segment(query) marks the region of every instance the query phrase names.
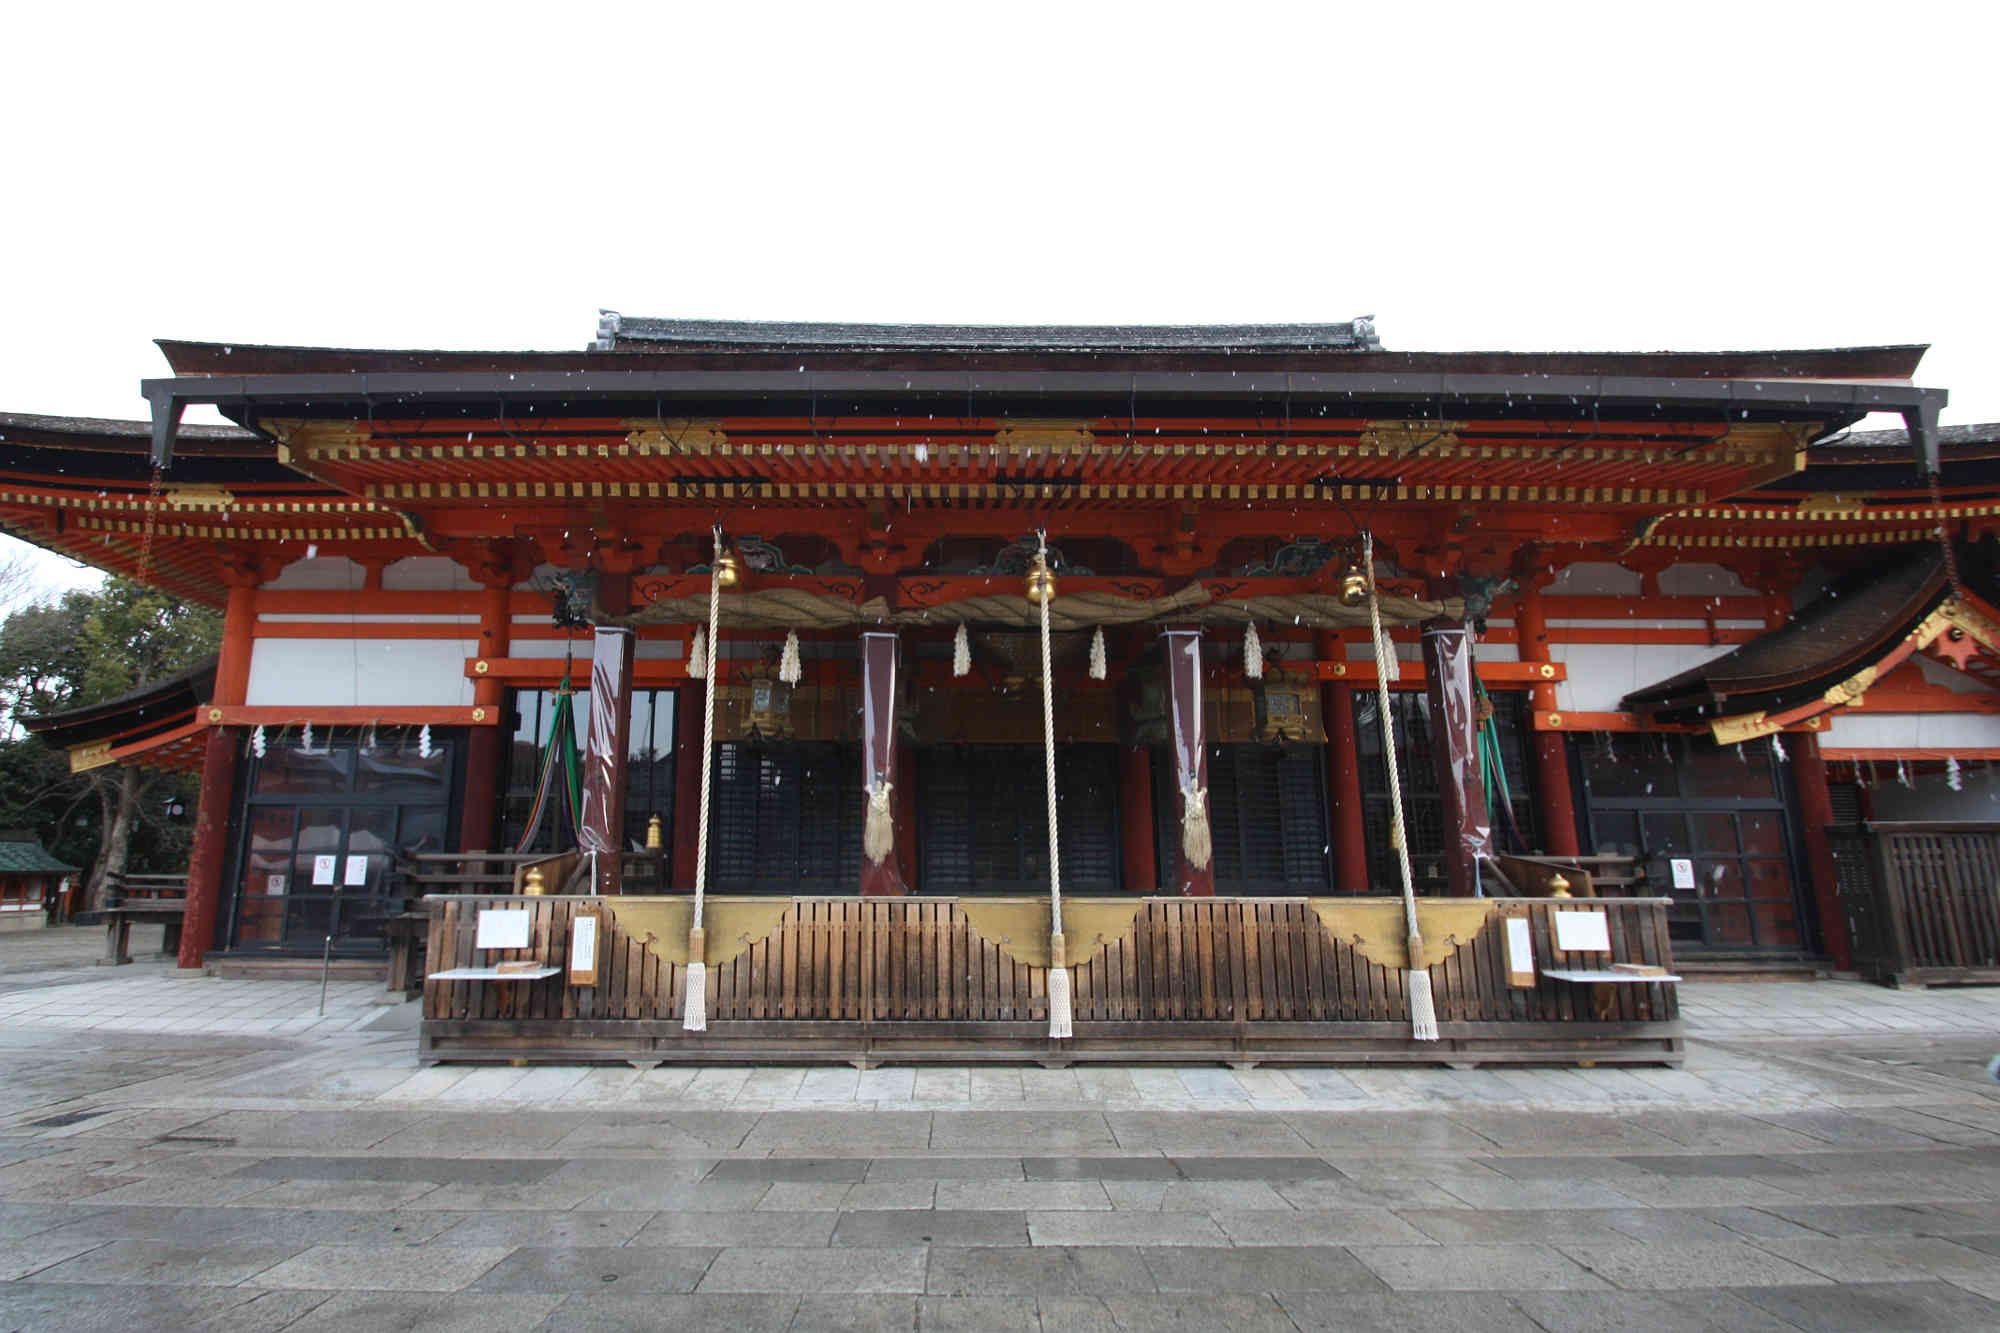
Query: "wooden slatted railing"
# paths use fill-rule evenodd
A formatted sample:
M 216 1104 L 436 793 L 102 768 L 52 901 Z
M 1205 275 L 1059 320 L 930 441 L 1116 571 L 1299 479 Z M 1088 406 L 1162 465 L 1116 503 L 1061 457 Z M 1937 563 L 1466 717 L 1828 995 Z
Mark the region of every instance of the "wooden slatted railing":
M 1880 895 L 1884 928 L 1889 933 L 1881 951 L 1889 962 L 1888 974 L 1902 981 L 2000 980 L 2000 828 L 1993 825 L 1878 824 L 1867 827 L 1875 842 L 1876 892 Z
M 1018 960 L 981 933 L 953 898 L 797 898 L 770 932 L 708 968 L 710 1025 L 742 1037 L 758 1025 L 819 1036 L 865 1028 L 874 1042 L 942 1025 L 1022 1047 L 1046 1021 L 1046 968 Z M 1304 899 L 1158 899 L 1139 901 L 1127 931 L 1072 962 L 1079 1039 L 1095 1033 L 1141 1043 L 1154 1030 L 1239 1032 L 1238 1047 L 1258 1030 L 1317 1025 L 1384 1025 L 1383 1041 L 1407 1036 L 1408 1008 L 1402 971 L 1367 959 L 1354 945 L 1333 939 Z M 672 1039 L 681 1011 L 685 969 L 616 925 L 620 899 L 451 897 L 431 899 L 430 967 L 438 971 L 526 957 L 559 963 L 566 957 L 571 914 L 585 906 L 608 912 L 597 986 L 571 987 L 560 977 L 533 983 L 430 981 L 425 987 L 425 1016 L 434 1035 L 470 1034 L 470 1025 L 525 1025 L 543 1046 L 562 1044 L 562 1025 L 587 1025 L 594 1038 L 616 1034 L 602 1023 L 649 1024 L 646 1040 Z M 1559 1042 L 1562 1027 L 1587 1024 L 1649 1028 L 1676 1024 L 1676 996 L 1670 984 L 1628 984 L 1606 989 L 1601 1012 L 1585 988 L 1543 978 L 1531 989 L 1509 987 L 1498 915 L 1474 940 L 1430 968 L 1441 1022 L 1468 1030 L 1509 1024 Z M 1587 905 L 1608 915 L 1613 948 L 1608 955 L 1570 955 L 1568 965 L 1588 967 L 1623 961 L 1671 965 L 1662 900 L 1614 900 Z M 512 954 L 473 949 L 477 913 L 486 906 L 532 911 L 531 945 Z M 1553 960 L 1550 913 L 1587 906 L 1566 900 L 1495 900 L 1496 912 L 1526 915 L 1542 962 Z

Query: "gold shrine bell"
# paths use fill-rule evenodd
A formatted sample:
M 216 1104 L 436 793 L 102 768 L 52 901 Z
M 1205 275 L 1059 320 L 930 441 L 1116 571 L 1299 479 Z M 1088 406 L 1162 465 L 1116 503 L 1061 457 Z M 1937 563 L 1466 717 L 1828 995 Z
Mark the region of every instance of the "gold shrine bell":
M 1025 577 L 1025 595 L 1030 602 L 1043 603 L 1051 601 L 1056 594 L 1056 580 L 1043 555 L 1038 552 L 1034 557 Z
M 1338 599 L 1343 606 L 1356 607 L 1364 605 L 1367 600 L 1367 582 L 1365 574 L 1357 564 L 1350 563 L 1346 568 L 1339 582 Z
M 716 560 L 715 571 L 717 587 L 722 590 L 735 589 L 741 582 L 741 562 L 732 548 L 723 552 Z

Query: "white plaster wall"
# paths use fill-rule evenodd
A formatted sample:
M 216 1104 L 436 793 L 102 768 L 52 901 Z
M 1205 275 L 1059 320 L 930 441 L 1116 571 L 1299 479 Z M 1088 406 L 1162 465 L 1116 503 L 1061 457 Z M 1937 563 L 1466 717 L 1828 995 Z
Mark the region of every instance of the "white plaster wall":
M 328 623 L 351 624 L 361 620 L 376 623 L 433 624 L 478 624 L 480 617 L 473 614 L 404 614 L 372 613 L 362 616 L 349 613 L 269 613 L 258 614 L 258 621 L 266 623 Z
M 260 638 L 254 641 L 246 703 L 250 706 L 384 707 L 471 707 L 474 683 L 464 675 L 465 660 L 477 655 L 477 640 L 351 640 Z
M 1550 644 L 1550 657 L 1566 665 L 1569 678 L 1556 683 L 1558 709 L 1569 712 L 1617 712 L 1625 695 L 1641 687 L 1655 683 L 1730 652 L 1734 645 L 1604 644 Z
M 390 563 L 383 571 L 382 586 L 385 590 L 406 591 L 471 591 L 478 588 L 465 569 L 447 556 L 412 556 Z
M 285 566 L 276 578 L 262 585 L 267 590 L 359 590 L 363 585 L 366 573 L 360 565 L 344 557 L 314 557 L 299 559 Z
M 2000 717 L 1977 714 L 1878 714 L 1837 712 L 1821 741 L 1828 748 L 1894 751 L 1909 749 L 2000 749 Z
M 1718 564 L 1704 563 L 1682 563 L 1668 567 L 1659 574 L 1658 583 L 1661 594 L 1671 596 L 1755 596 L 1755 591 L 1743 584 L 1734 572 Z
M 1564 567 L 1548 587 L 1545 596 L 1637 596 L 1641 589 L 1641 575 L 1610 562 L 1577 562 Z
M 515 658 L 560 659 L 565 656 L 565 644 L 562 640 L 539 639 L 514 639 L 506 656 Z M 682 655 L 682 644 L 679 640 L 638 639 L 635 649 L 635 660 L 678 660 Z M 571 653 L 575 661 L 588 662 L 594 656 L 591 638 L 584 636 L 574 641 Z M 724 655 L 729 656 L 729 645 L 725 642 Z

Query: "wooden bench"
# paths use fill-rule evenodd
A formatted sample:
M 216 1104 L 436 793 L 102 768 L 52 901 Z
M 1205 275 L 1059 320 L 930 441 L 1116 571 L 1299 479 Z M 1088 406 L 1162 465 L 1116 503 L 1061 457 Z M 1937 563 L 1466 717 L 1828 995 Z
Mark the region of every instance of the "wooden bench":
M 157 901 L 107 908 L 101 914 L 106 924 L 107 932 L 105 955 L 97 961 L 99 965 L 126 965 L 133 961 L 129 951 L 130 928 L 133 922 L 161 923 L 164 927 L 161 951 L 162 956 L 176 955 L 179 950 L 186 907 L 185 902 Z
M 162 955 L 174 955 L 179 951 L 186 909 L 187 880 L 185 874 L 149 874 L 129 873 L 106 876 L 106 907 L 101 914 L 106 926 L 106 950 L 98 965 L 123 965 L 132 963 L 129 948 L 130 926 L 136 921 L 163 924 Z

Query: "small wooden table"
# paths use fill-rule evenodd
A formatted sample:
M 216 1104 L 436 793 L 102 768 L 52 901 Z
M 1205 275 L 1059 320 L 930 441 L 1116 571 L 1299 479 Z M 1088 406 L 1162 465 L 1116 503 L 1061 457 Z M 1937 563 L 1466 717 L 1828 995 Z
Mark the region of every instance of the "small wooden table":
M 545 965 L 532 970 L 501 972 L 497 968 L 461 967 L 429 974 L 426 980 L 505 981 L 535 981 L 557 975 L 563 969 Z
M 159 900 L 142 904 L 126 905 L 105 909 L 103 913 L 107 928 L 106 952 L 97 965 L 126 965 L 133 961 L 129 952 L 129 935 L 133 921 L 158 922 L 164 925 L 161 953 L 165 955 L 178 953 L 186 909 L 185 901 Z
M 1623 984 L 1651 984 L 1680 982 L 1682 978 L 1675 974 L 1651 975 L 1606 969 L 1542 969 L 1542 975 L 1549 978 L 1592 987 L 1593 1007 L 1597 1017 L 1608 1022 L 1614 1003 L 1615 992 L 1605 987 Z

